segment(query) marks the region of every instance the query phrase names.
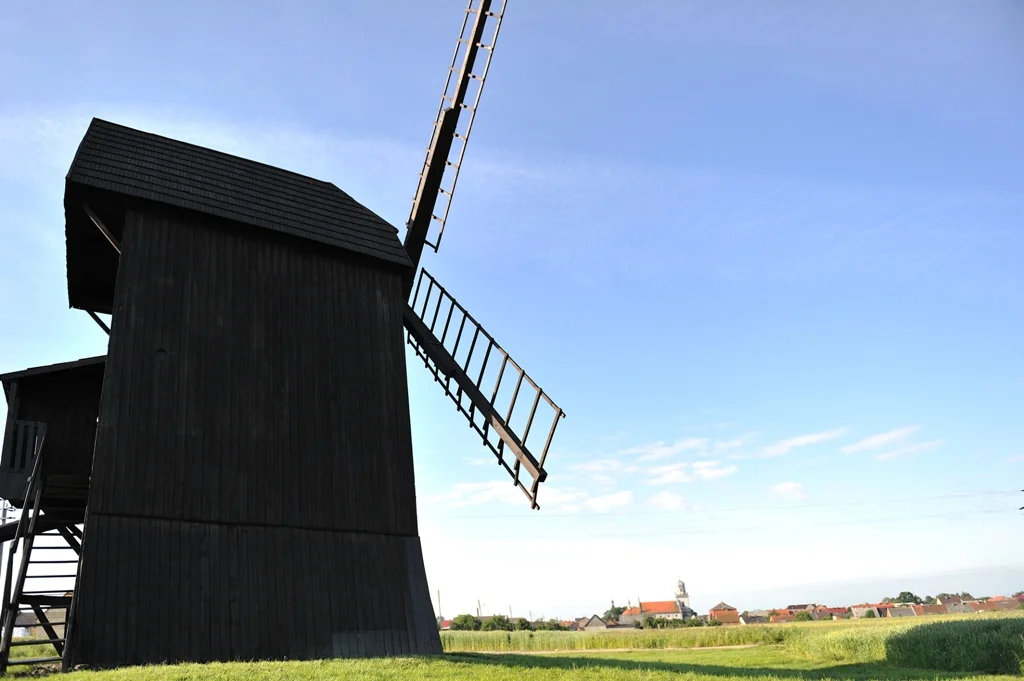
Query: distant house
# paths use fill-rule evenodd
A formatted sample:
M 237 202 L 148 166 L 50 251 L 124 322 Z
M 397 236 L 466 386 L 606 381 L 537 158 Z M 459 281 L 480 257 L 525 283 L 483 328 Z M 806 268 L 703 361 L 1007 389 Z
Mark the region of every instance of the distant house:
M 607 622 L 596 614 L 595 614 L 589 618 L 584 618 L 578 621 L 579 630 L 585 631 L 602 630 L 609 628 Z
M 621 614 L 619 618 L 619 624 L 626 626 L 633 626 L 638 622 L 642 621 L 642 614 L 639 607 L 634 606 L 626 609 Z
M 709 610 L 709 619 L 717 620 L 725 624 L 739 624 L 739 614 L 737 609 L 723 602 L 719 602 Z
M 442 620 L 440 624 L 440 629 L 445 631 L 450 630 L 451 626 L 451 621 L 452 620 L 448 619 L 446 620 Z
M 740 615 L 739 620 L 742 625 L 760 624 L 764 624 L 769 622 L 769 618 L 761 615 L 752 615 L 748 614 L 746 615 Z
M 947 597 L 937 597 L 937 604 L 942 605 L 948 606 L 955 605 L 959 605 L 963 603 L 963 600 L 958 596 L 951 596 Z
M 950 611 L 947 606 L 939 604 L 929 605 L 925 604 L 923 605 L 914 605 L 912 607 L 916 615 L 920 616 L 927 615 L 946 614 Z
M 875 604 L 862 604 L 850 607 L 850 610 L 853 617 L 857 618 L 866 616 L 868 611 L 873 611 L 875 617 L 883 617 L 887 616 L 887 611 L 896 606 L 891 603 L 877 603 Z
M 810 611 L 816 608 L 816 604 L 796 604 L 786 606 L 786 610 L 793 614 L 798 611 Z
M 891 618 L 906 617 L 913 617 L 917 614 L 912 606 L 896 606 L 891 608 L 887 609 L 887 616 Z
M 767 620 L 771 615 L 771 611 L 762 609 L 758 610 L 752 610 L 748 611 L 748 615 L 758 617 L 763 617 Z
M 971 608 L 973 612 L 986 612 L 1006 610 L 1012 610 L 1018 608 L 1018 601 L 1015 599 L 990 599 L 986 601 L 972 601 L 964 604 Z
M 658 618 L 675 619 L 685 619 L 691 617 L 695 614 L 691 609 L 683 605 L 678 601 L 656 601 L 652 602 L 641 602 L 639 607 L 641 619 L 646 616 L 650 616 Z
M 954 614 L 972 614 L 976 611 L 967 603 L 961 602 L 948 605 L 947 608 L 949 613 Z
M 795 621 L 795 616 L 791 614 L 786 613 L 782 614 L 774 615 L 770 617 L 770 623 L 784 623 L 791 622 Z

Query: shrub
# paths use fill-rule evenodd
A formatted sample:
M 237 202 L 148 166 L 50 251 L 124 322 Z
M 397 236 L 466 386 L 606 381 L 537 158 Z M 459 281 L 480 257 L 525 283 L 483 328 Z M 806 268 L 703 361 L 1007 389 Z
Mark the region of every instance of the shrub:
M 480 629 L 481 625 L 480 621 L 470 614 L 461 614 L 452 619 L 450 626 L 450 629 L 456 631 L 476 631 Z
M 808 622 L 813 620 L 813 618 L 809 612 L 804 611 L 796 613 L 794 617 L 794 621 L 803 622 Z

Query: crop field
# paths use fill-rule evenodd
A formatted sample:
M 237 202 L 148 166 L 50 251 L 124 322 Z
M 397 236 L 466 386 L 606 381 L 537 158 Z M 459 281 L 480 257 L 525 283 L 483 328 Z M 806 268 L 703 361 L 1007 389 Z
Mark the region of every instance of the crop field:
M 595 633 L 553 632 L 445 632 L 442 638 L 447 653 L 440 657 L 369 660 L 333 660 L 302 662 L 246 662 L 200 665 L 171 665 L 103 671 L 78 671 L 62 677 L 70 681 L 106 681 L 138 679 L 142 681 L 276 679 L 357 679 L 522 681 L 526 679 L 606 679 L 617 681 L 676 679 L 682 673 L 691 681 L 750 679 L 838 679 L 843 680 L 896 679 L 1020 679 L 1024 672 L 1024 616 L 1004 614 L 976 616 L 795 624 L 647 631 L 624 630 Z

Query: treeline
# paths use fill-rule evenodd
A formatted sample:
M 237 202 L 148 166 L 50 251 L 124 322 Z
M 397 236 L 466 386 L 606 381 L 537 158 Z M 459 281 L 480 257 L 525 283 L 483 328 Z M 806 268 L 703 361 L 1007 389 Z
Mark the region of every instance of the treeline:
M 634 627 L 638 629 L 673 629 L 712 626 L 721 626 L 721 621 L 712 619 L 706 620 L 698 617 L 694 617 L 687 619 L 673 619 L 657 617 L 648 615 L 634 622 Z
M 513 619 L 500 615 L 484 618 L 478 618 L 470 614 L 463 614 L 451 619 L 450 630 L 461 631 L 516 631 L 520 630 L 529 631 L 567 631 L 568 627 L 561 624 L 558 620 L 552 619 L 545 621 L 532 622 L 522 617 Z M 437 624 L 440 628 L 440 619 Z

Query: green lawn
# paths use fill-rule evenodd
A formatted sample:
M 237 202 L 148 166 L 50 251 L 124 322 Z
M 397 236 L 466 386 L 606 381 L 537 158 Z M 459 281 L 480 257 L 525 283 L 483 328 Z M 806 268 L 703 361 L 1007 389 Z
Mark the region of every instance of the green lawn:
M 896 621 L 816 623 L 804 625 L 717 628 L 643 632 L 569 633 L 551 632 L 529 636 L 528 632 L 478 634 L 457 632 L 443 637 L 447 649 L 471 647 L 480 650 L 487 643 L 499 652 L 448 652 L 441 657 L 370 660 L 334 660 L 307 662 L 269 662 L 159 666 L 102 671 L 78 671 L 63 677 L 70 681 L 106 681 L 138 679 L 143 681 L 265 679 L 355 679 L 524 681 L 528 679 L 600 679 L 631 681 L 685 678 L 689 681 L 736 679 L 838 679 L 842 680 L 937 679 L 1020 679 L 1024 668 L 1024 618 L 983 616 L 970 618 L 918 618 Z M 506 652 L 512 646 L 519 646 L 519 652 Z M 733 644 L 747 647 L 713 647 Z
M 523 681 L 527 679 L 564 679 L 568 681 L 598 679 L 613 681 L 667 681 L 685 673 L 687 681 L 715 681 L 721 679 L 840 679 L 844 680 L 891 679 L 1014 679 L 1007 676 L 987 676 L 901 669 L 878 663 L 831 663 L 810 660 L 780 646 L 759 646 L 754 648 L 717 650 L 712 648 L 692 650 L 530 654 L 450 653 L 438 658 L 375 660 L 337 660 L 317 662 L 243 663 L 133 668 L 100 672 L 76 672 L 64 677 L 69 681 L 108 681 L 136 679 L 140 681 L 202 680 L 209 681 L 286 679 L 292 681 L 319 679 L 392 679 L 396 681 L 449 680 Z

